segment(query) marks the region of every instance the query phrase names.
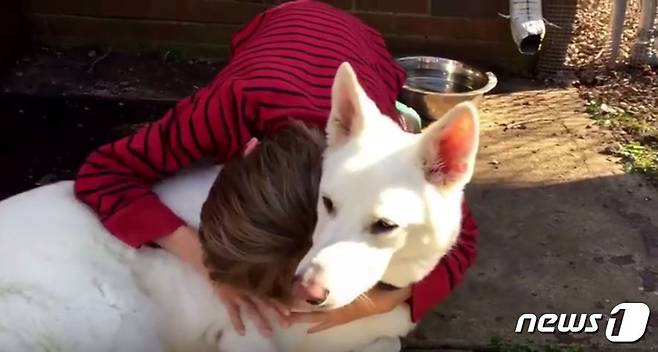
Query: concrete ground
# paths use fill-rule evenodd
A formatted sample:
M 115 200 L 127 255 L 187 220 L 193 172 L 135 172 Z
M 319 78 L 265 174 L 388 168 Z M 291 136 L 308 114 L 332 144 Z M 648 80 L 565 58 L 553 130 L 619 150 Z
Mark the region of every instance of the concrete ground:
M 508 87 L 488 97 L 483 104 L 481 146 L 475 178 L 468 189 L 467 195 L 481 228 L 479 259 L 455 293 L 426 317 L 406 343 L 407 351 L 532 351 L 527 340 L 539 344 L 581 347 L 583 351 L 658 351 L 658 193 L 637 176 L 625 174 L 614 158 L 600 153 L 610 137 L 591 124 L 574 89 L 540 89 L 521 84 Z M 156 57 L 149 61 L 112 55 L 101 61 L 92 60 L 84 53 L 47 53 L 39 57 L 24 60 L 9 78 L 0 83 L 0 91 L 36 96 L 89 95 L 102 98 L 147 100 L 171 103 L 201 85 L 210 78 L 211 65 L 205 63 L 164 65 Z M 606 315 L 597 334 L 515 334 L 516 321 L 522 313 L 600 313 Z M 645 302 L 653 311 L 646 334 L 639 343 L 620 345 L 608 342 L 605 337 L 605 324 L 612 308 L 621 302 Z M 492 346 L 492 340 L 508 341 L 507 345 Z
M 479 259 L 463 283 L 450 298 L 428 315 L 408 342 L 408 350 L 465 350 L 486 349 L 505 351 L 522 351 L 529 346 L 528 339 L 539 345 L 582 347 L 582 351 L 621 350 L 658 351 L 658 293 L 655 288 L 658 271 L 658 193 L 636 175 L 626 175 L 613 158 L 600 153 L 609 136 L 591 125 L 574 89 L 527 91 L 489 96 L 482 106 L 481 145 L 475 178 L 466 193 L 481 228 Z M 544 334 L 514 333 L 517 320 L 523 313 L 603 313 L 599 332 L 592 334 Z M 620 345 L 609 342 L 605 337 L 605 325 L 613 307 L 621 302 L 644 302 L 653 310 L 645 337 L 636 343 Z M 507 347 L 491 348 L 492 339 L 510 340 Z

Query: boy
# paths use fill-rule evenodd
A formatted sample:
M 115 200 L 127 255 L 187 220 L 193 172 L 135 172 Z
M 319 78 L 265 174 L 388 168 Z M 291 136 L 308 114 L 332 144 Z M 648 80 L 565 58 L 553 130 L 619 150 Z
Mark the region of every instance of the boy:
M 155 182 L 182 169 L 204 157 L 212 157 L 219 163 L 224 163 L 239 155 L 252 138 L 261 139 L 295 119 L 311 126 L 324 127 L 329 114 L 331 85 L 338 66 L 345 61 L 350 62 L 369 97 L 373 99 L 382 112 L 404 126 L 394 104 L 405 80 L 405 73 L 388 52 L 381 36 L 355 17 L 321 2 L 302 0 L 286 3 L 266 11 L 251 21 L 232 39 L 230 61 L 208 86 L 180 102 L 161 119 L 148 125 L 133 135 L 101 147 L 91 154 L 81 168 L 76 183 L 76 195 L 95 210 L 108 230 L 127 244 L 137 247 L 149 243 L 156 243 L 191 265 L 204 275 L 208 276 L 198 235 L 161 203 L 150 189 Z M 456 247 L 425 280 L 414 286 L 393 291 L 395 302 L 391 303 L 391 295 L 371 297 L 376 310 L 351 310 L 348 315 L 343 310 L 318 316 L 318 330 L 365 316 L 410 299 L 414 321 L 418 320 L 432 306 L 446 297 L 475 259 L 477 227 L 466 210 L 464 230 Z M 289 310 L 279 302 L 267 300 L 226 283 L 216 283 L 218 295 L 227 308 L 234 327 L 240 332 L 245 331 L 240 312 L 249 313 L 263 334 L 268 335 L 272 330 L 262 313 L 265 309 L 276 309 L 283 323 L 289 322 Z

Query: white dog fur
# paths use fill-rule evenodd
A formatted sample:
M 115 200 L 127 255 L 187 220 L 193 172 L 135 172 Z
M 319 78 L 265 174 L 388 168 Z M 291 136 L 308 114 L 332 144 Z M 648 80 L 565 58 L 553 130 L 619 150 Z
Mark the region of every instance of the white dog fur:
M 0 202 L 0 352 L 45 351 L 301 351 L 399 351 L 399 337 L 405 335 L 413 328 L 408 307 L 404 304 L 388 313 L 369 317 L 315 334 L 306 335 L 307 325 L 299 324 L 286 329 L 277 328 L 272 339 L 262 338 L 253 325 L 248 323 L 246 337 L 235 335 L 223 308 L 207 283 L 189 267 L 162 250 L 129 248 L 107 233 L 94 214 L 74 197 L 72 182 L 66 181 L 28 191 Z M 460 105 L 421 135 L 404 133 L 380 112 L 364 92 L 348 63 L 338 69 L 332 93 L 332 110 L 328 127 L 329 147 L 325 155 L 321 194 L 335 202 L 335 213 L 328 214 L 321 199 L 318 206 L 319 220 L 313 235 L 314 245 L 300 264 L 298 272 L 329 290 L 329 296 L 322 308 L 336 308 L 348 303 L 380 281 L 402 286 L 421 280 L 455 243 L 459 230 L 463 187 L 471 178 L 478 139 L 478 117 L 475 108 L 469 104 Z M 154 190 L 167 205 L 193 228 L 198 228 L 200 208 L 221 167 L 203 167 L 180 174 L 157 185 Z M 371 223 L 383 217 L 398 225 L 396 229 L 375 236 L 368 230 Z M 455 148 L 454 152 L 444 151 L 446 145 Z

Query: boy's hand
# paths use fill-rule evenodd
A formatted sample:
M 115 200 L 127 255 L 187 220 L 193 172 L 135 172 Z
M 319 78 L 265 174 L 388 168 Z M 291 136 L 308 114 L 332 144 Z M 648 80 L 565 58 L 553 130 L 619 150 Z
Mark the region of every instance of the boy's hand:
M 269 337 L 272 335 L 272 328 L 267 316 L 275 315 L 281 326 L 285 327 L 289 326 L 289 319 L 290 311 L 286 306 L 274 300 L 266 300 L 255 296 L 226 284 L 215 284 L 216 291 L 226 308 L 233 326 L 240 335 L 245 335 L 245 328 L 241 313 L 244 311 L 254 322 L 262 335 Z
M 407 300 L 411 295 L 411 290 L 409 287 L 393 290 L 375 287 L 349 305 L 330 311 L 321 311 L 305 313 L 293 313 L 291 316 L 293 322 L 297 322 L 318 323 L 307 331 L 313 333 L 321 331 L 356 320 L 373 315 L 386 313 L 390 311 Z
M 280 323 L 284 327 L 289 325 L 289 310 L 283 305 L 277 302 L 263 300 L 226 284 L 219 284 L 211 280 L 204 264 L 202 247 L 197 233 L 192 229 L 186 226 L 182 226 L 171 234 L 158 240 L 158 244 L 190 265 L 206 278 L 214 288 L 226 308 L 233 326 L 239 334 L 244 335 L 245 329 L 241 312 L 246 312 L 254 322 L 263 336 L 271 336 L 271 326 L 266 316 L 268 311 L 277 316 Z

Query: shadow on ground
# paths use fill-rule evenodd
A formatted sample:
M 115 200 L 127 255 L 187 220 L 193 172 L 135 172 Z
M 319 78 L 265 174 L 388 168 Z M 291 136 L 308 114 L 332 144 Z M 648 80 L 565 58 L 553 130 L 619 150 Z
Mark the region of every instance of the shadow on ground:
M 54 98 L 36 98 L 32 96 L 20 95 L 0 94 L 0 118 L 3 122 L 3 127 L 0 131 L 0 158 L 4 166 L 0 188 L 0 199 L 45 184 L 60 180 L 73 178 L 85 157 L 98 146 L 113 141 L 134 131 L 141 123 L 159 118 L 174 103 L 162 102 L 123 101 L 100 99 L 92 97 Z
M 623 302 L 644 302 L 654 310 L 647 334 L 639 343 L 627 347 L 641 347 L 648 351 L 658 347 L 658 324 L 657 260 L 647 252 L 646 241 L 655 241 L 658 231 L 657 222 L 645 213 L 650 208 L 656 210 L 658 199 L 645 200 L 641 195 L 626 192 L 628 184 L 637 184 L 637 177 L 624 175 L 599 178 L 570 183 L 533 187 L 509 187 L 504 185 L 475 183 L 469 188 L 468 197 L 481 227 L 480 254 L 477 264 L 470 271 L 467 279 L 451 298 L 427 317 L 411 340 L 410 345 L 444 347 L 484 347 L 496 336 L 522 342 L 528 339 L 547 344 L 574 344 L 590 350 L 619 347 L 605 340 L 605 317 L 597 334 L 516 334 L 514 330 L 519 316 L 525 313 L 601 313 L 608 317 L 613 306 Z

